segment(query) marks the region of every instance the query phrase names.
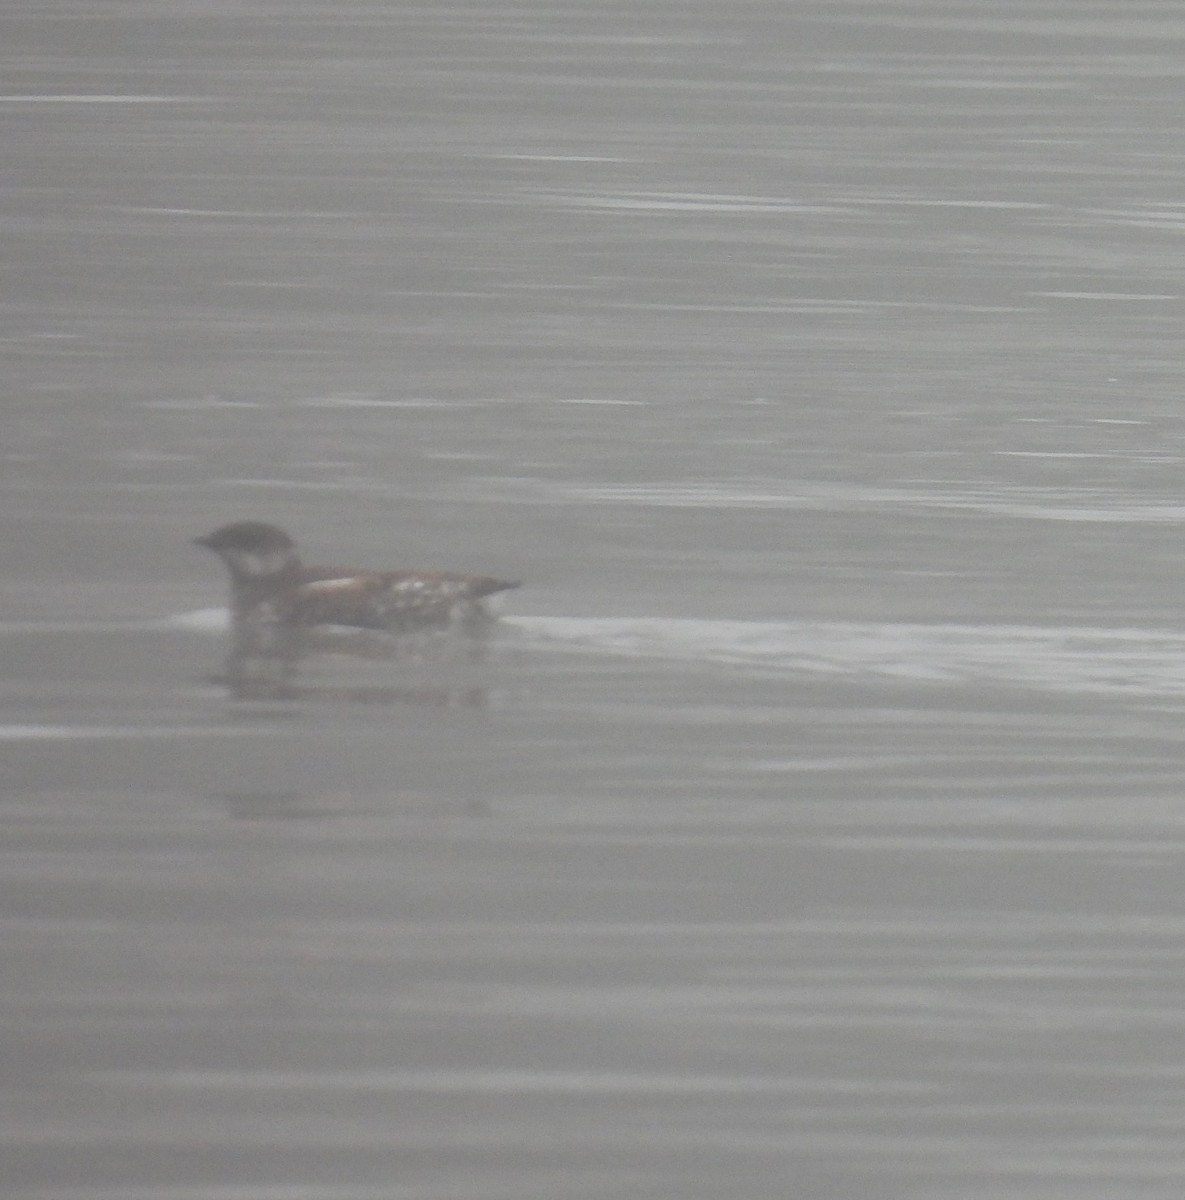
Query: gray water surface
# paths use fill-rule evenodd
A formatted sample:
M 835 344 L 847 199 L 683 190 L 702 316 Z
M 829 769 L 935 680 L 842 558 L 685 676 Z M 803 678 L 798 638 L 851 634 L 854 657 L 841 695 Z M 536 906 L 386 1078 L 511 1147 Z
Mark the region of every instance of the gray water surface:
M 663 4 L 87 4 L 65 2 L 0 16 L 5 307 L 0 609 L 0 1192 L 17 1200 L 575 1200 L 675 1198 L 1178 1200 L 1185 1185 L 1185 915 L 1182 325 L 1185 19 L 1163 3 Z M 225 642 L 224 579 L 188 539 L 241 516 L 282 523 L 315 560 L 472 570 L 526 580 L 485 645 L 372 646 L 316 656 L 283 693 L 235 699 L 218 677 Z

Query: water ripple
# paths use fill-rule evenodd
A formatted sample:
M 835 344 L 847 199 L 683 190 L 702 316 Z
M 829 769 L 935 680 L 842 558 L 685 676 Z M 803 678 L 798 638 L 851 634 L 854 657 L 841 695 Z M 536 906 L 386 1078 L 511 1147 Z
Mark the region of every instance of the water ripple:
M 506 620 L 540 648 L 593 649 L 620 655 L 733 665 L 777 673 L 889 678 L 947 683 L 991 683 L 1060 691 L 1160 697 L 1185 697 L 1185 633 L 1080 627 L 805 621 L 775 622 L 645 618 L 605 619 L 522 617 Z

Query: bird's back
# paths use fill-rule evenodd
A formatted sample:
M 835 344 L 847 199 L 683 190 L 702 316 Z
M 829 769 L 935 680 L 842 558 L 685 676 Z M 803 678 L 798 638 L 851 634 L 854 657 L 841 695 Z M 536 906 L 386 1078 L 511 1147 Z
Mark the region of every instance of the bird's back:
M 460 620 L 469 621 L 486 616 L 480 602 L 486 597 L 519 586 L 518 582 L 447 572 L 412 570 L 367 572 L 331 567 L 305 568 L 300 585 L 293 591 L 293 618 L 302 625 L 334 624 L 399 632 L 421 628 L 442 628 Z

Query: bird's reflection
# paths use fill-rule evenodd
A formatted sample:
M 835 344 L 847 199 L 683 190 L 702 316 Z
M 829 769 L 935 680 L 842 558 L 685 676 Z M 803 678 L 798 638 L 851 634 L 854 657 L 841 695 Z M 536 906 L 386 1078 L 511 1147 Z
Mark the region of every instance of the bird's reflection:
M 317 701 L 361 705 L 413 705 L 443 708 L 482 708 L 488 703 L 488 689 L 472 681 L 473 669 L 486 661 L 488 644 L 484 633 L 410 635 L 398 638 L 366 631 L 313 629 L 305 632 L 299 658 L 281 658 L 257 654 L 231 654 L 222 673 L 209 677 L 210 682 L 225 689 L 234 700 L 282 702 Z M 300 667 L 312 656 L 321 662 L 358 662 L 390 664 L 393 670 L 407 671 L 417 678 L 412 683 L 333 682 L 301 673 Z M 424 682 L 425 673 L 433 678 Z
M 488 689 L 473 685 L 444 686 L 440 685 L 403 686 L 381 685 L 343 685 L 299 682 L 294 680 L 242 675 L 218 675 L 210 678 L 212 682 L 226 687 L 229 695 L 235 700 L 285 702 L 316 701 L 380 706 L 404 704 L 443 708 L 482 708 L 488 704 Z
M 349 792 L 340 792 L 310 795 L 295 791 L 222 792 L 217 798 L 226 805 L 229 815 L 234 819 L 246 821 L 307 820 L 338 817 L 352 813 L 354 809 L 353 798 Z
M 350 787 L 320 791 L 272 790 L 233 791 L 211 794 L 210 798 L 223 805 L 231 819 L 248 822 L 293 821 L 324 821 L 389 811 L 389 803 L 365 794 L 357 795 Z M 450 815 L 487 820 L 497 814 L 487 798 L 473 796 L 450 808 Z

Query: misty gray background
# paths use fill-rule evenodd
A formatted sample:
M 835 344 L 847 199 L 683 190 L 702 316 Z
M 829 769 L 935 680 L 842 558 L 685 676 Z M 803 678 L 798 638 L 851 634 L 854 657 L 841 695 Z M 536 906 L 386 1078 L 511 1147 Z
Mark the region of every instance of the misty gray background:
M 522 3 L 53 2 L 0 13 L 0 267 L 3 289 L 0 509 L 0 1191 L 15 1200 L 712 1200 L 1180 1198 L 1184 1187 L 1185 505 L 1181 276 L 1185 266 L 1185 11 L 1141 0 Z M 188 539 L 242 516 L 282 523 L 314 559 L 480 571 L 526 580 L 484 654 L 311 661 L 294 696 L 236 702 L 214 678 L 224 646 L 224 578 Z

